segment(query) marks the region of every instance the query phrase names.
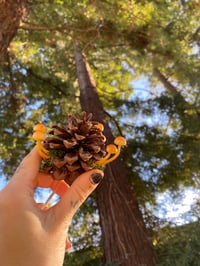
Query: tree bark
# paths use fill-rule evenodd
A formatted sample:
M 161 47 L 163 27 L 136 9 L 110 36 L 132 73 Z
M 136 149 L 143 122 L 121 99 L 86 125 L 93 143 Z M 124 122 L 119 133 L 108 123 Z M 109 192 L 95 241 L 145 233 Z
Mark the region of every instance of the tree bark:
M 153 73 L 164 86 L 171 95 L 174 96 L 177 94 L 178 94 L 178 92 L 175 86 L 174 86 L 168 81 L 167 77 L 162 74 L 159 69 L 155 68 L 153 71 Z
M 16 34 L 17 31 L 20 23 L 22 19 L 23 19 L 27 12 L 26 5 L 27 0 L 0 0 L 0 62 L 2 62 L 3 61 L 8 47 L 10 43 Z
M 139 209 L 137 201 L 131 185 L 125 165 L 121 157 L 106 167 L 105 174 L 105 178 L 96 191 L 96 198 L 99 210 L 102 233 L 102 237 L 104 254 L 104 262 L 109 265 L 136 266 L 151 266 L 155 265 L 155 254 L 152 246 L 147 234 L 141 213 Z M 86 59 L 82 53 L 78 48 L 75 48 L 75 59 L 78 79 L 80 90 L 80 100 L 82 109 L 88 113 L 93 113 L 93 118 L 98 121 L 104 124 L 106 130 L 104 130 L 108 143 L 113 143 L 113 136 L 106 119 L 102 104 L 99 99 L 96 89 L 96 85 L 91 73 L 89 65 Z

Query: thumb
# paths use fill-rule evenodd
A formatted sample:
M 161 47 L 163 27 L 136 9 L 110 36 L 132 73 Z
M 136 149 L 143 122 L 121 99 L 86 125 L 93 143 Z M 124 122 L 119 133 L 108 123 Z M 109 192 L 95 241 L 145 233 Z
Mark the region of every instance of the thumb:
M 58 221 L 63 220 L 63 219 L 69 223 L 70 223 L 73 216 L 77 210 L 81 205 L 94 190 L 101 181 L 103 179 L 103 175 L 104 175 L 102 171 L 96 169 L 84 173 L 77 178 L 73 183 L 69 189 L 64 194 L 61 199 L 56 206 L 55 210 L 56 212 L 56 216 L 58 219 Z

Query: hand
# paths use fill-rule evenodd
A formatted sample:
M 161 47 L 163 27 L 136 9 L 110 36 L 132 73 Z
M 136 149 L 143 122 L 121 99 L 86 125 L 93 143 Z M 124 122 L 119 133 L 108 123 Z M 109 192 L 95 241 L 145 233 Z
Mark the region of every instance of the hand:
M 38 172 L 41 159 L 34 148 L 23 160 L 17 170 L 10 182 L 0 193 L 0 255 L 1 265 L 10 266 L 62 266 L 63 264 L 65 249 L 65 244 L 67 236 L 68 228 L 75 213 L 80 206 L 92 192 L 103 177 L 103 172 L 99 170 L 91 170 L 79 176 L 70 187 L 63 181 L 56 185 L 50 175 L 45 175 Z M 42 209 L 34 200 L 34 186 L 48 187 L 48 186 L 57 191 L 61 198 L 57 204 L 48 209 Z

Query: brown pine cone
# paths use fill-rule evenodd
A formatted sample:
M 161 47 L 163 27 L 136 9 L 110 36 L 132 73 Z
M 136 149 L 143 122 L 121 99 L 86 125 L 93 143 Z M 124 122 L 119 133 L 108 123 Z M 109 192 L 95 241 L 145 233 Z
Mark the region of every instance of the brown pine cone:
M 63 179 L 70 185 L 78 176 L 84 172 L 93 168 L 93 164 L 98 160 L 100 160 L 106 155 L 105 146 L 106 139 L 102 132 L 102 125 L 97 122 L 91 121 L 92 113 L 87 116 L 84 111 L 80 120 L 73 115 L 69 115 L 68 120 L 65 124 L 61 125 L 53 125 L 48 133 L 48 137 L 43 140 L 43 147 L 49 151 L 50 159 L 44 159 L 42 163 L 42 171 L 47 173 L 51 173 L 54 178 L 59 180 Z

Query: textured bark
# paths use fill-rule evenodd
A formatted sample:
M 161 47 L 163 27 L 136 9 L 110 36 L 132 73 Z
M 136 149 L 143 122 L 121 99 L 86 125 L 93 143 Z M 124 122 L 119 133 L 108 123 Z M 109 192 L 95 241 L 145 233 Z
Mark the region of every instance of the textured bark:
M 141 213 L 129 179 L 127 171 L 122 159 L 118 159 L 106 167 L 105 174 L 105 178 L 96 191 L 96 197 L 99 210 L 102 232 L 104 256 L 104 262 L 110 265 L 137 266 L 151 266 L 155 265 L 155 255 L 151 243 L 148 238 L 147 234 Z M 106 120 L 102 105 L 98 97 L 95 82 L 92 77 L 89 66 L 85 58 L 79 49 L 75 49 L 75 58 L 80 91 L 80 100 L 82 108 L 84 111 L 93 113 L 94 119 L 104 124 L 105 128 L 105 134 L 109 143 L 113 142 L 113 136 Z
M 20 22 L 26 14 L 26 1 L 24 0 L 0 0 L 0 62 L 2 62 L 3 61 L 8 47 L 14 36 L 15 36 L 19 26 Z

